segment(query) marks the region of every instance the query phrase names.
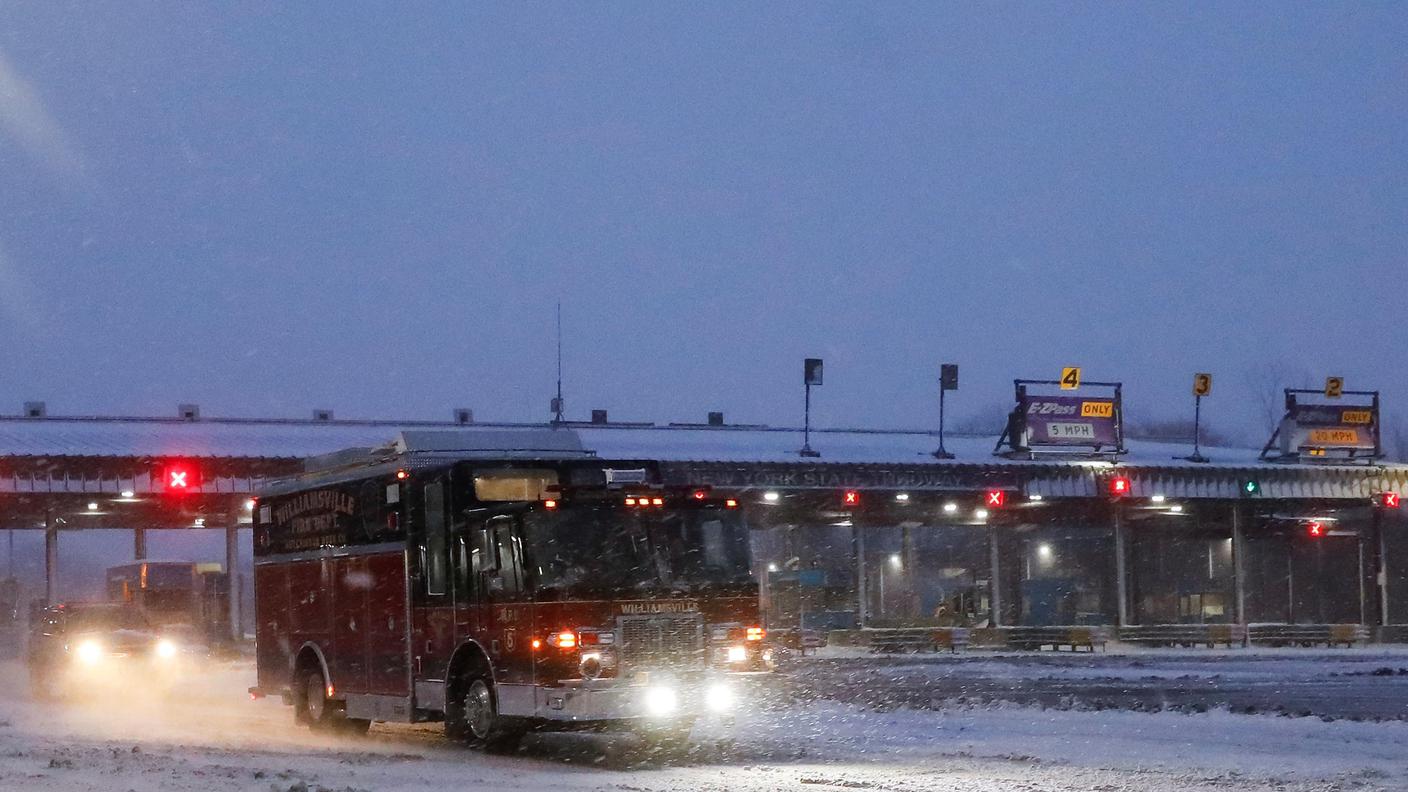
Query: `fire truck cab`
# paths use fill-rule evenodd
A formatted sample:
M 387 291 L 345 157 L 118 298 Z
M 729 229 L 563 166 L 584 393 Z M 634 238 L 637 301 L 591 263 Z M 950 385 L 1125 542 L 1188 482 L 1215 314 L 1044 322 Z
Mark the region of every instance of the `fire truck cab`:
M 254 522 L 258 684 L 252 695 L 281 695 L 299 720 L 317 728 L 361 731 L 372 721 L 444 721 L 447 734 L 481 748 L 507 748 L 528 730 L 631 727 L 657 743 L 683 743 L 697 715 L 712 711 L 725 714 L 772 670 L 772 653 L 762 628 L 747 525 L 737 499 L 710 490 L 662 488 L 651 460 L 602 460 L 585 450 L 571 429 L 474 431 L 404 432 L 391 447 L 345 451 L 259 494 Z

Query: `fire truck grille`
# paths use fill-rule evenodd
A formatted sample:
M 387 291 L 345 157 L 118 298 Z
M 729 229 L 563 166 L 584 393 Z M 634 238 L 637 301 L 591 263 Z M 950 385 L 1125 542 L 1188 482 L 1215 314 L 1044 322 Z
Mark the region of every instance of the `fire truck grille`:
M 701 664 L 704 658 L 703 623 L 699 614 L 671 615 L 628 616 L 620 617 L 619 625 L 621 637 L 620 654 L 622 665 L 628 668 L 691 665 Z

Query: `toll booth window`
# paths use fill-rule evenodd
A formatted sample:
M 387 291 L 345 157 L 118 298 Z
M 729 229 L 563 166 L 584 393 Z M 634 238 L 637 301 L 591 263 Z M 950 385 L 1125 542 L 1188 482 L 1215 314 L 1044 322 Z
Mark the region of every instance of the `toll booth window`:
M 424 570 L 427 594 L 434 595 L 445 594 L 447 590 L 448 572 L 448 545 L 445 494 L 445 486 L 443 481 L 437 481 L 425 486 L 424 491 L 425 532 L 424 544 L 426 561 Z

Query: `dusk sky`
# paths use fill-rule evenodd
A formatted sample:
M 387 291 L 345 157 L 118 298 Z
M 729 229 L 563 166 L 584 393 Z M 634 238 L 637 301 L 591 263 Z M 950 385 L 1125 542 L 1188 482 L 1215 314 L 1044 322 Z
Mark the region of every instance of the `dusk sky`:
M 1251 385 L 1268 371 L 1383 390 L 1391 412 L 1408 404 L 1404 294 L 1408 217 L 1408 12 L 1399 4 L 711 4 L 227 4 L 22 2 L 0 5 L 0 413 L 43 399 L 54 414 L 175 414 L 177 402 L 198 402 L 206 415 L 306 417 L 318 406 L 344 417 L 445 418 L 462 405 L 484 420 L 546 420 L 553 387 L 553 310 L 562 301 L 569 415 L 608 407 L 614 420 L 699 420 L 716 408 L 737 422 L 800 423 L 802 357 L 826 358 L 826 382 L 814 400 L 819 425 L 922 426 L 935 422 L 938 364 L 961 363 L 963 386 L 950 405 L 956 417 L 1006 409 L 1013 377 L 1054 377 L 1062 365 L 1081 364 L 1088 379 L 1123 379 L 1131 415 L 1148 419 L 1188 415 L 1191 373 L 1208 369 L 1218 379 L 1206 412 L 1217 428 L 1261 436 Z

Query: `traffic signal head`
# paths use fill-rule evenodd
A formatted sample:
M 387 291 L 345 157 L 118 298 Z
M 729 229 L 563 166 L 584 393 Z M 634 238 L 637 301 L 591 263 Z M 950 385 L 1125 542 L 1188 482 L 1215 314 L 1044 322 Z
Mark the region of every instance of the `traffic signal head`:
M 1109 479 L 1109 493 L 1111 497 L 1120 498 L 1127 496 L 1131 493 L 1131 482 L 1129 478 L 1124 476 L 1116 476 Z
M 1307 532 L 1312 537 L 1318 538 L 1323 536 L 1325 532 L 1324 524 L 1319 521 L 1310 521 L 1307 526 Z
M 858 507 L 861 502 L 861 495 L 859 491 L 855 490 L 845 490 L 842 495 L 842 504 L 846 507 Z
M 1005 507 L 1006 494 L 1005 490 L 995 489 L 986 490 L 984 502 L 985 508 L 992 509 Z
M 184 494 L 190 492 L 197 491 L 201 485 L 199 469 L 195 466 L 185 462 L 169 463 L 162 472 L 162 480 L 165 491 L 169 494 Z
M 1379 494 L 1379 504 L 1382 508 L 1389 509 L 1396 509 L 1400 508 L 1401 502 L 1401 497 L 1399 493 L 1395 492 L 1385 492 Z
M 1259 495 L 1261 491 L 1260 482 L 1254 479 L 1244 479 L 1240 484 L 1240 494 L 1244 497 L 1253 497 Z

